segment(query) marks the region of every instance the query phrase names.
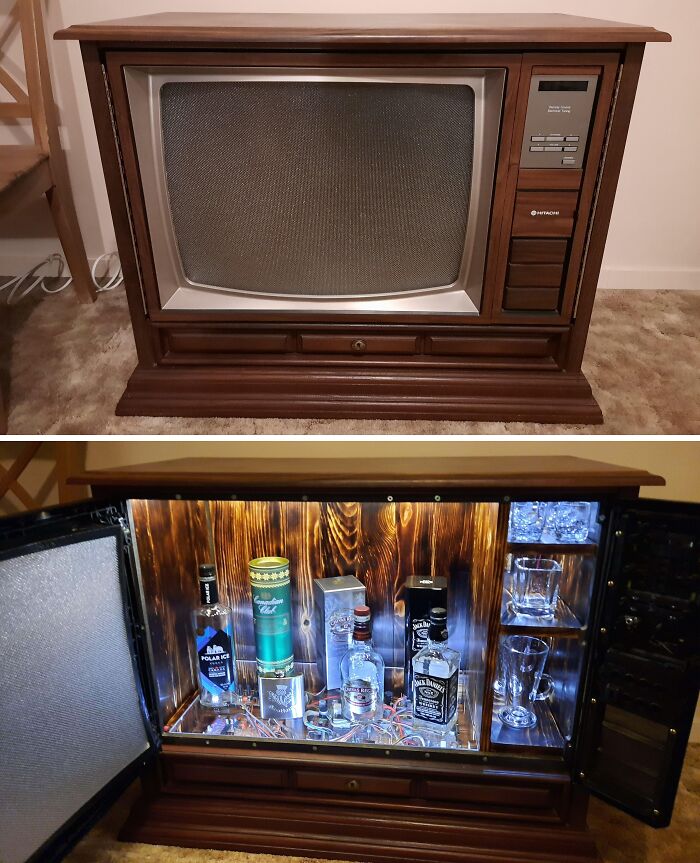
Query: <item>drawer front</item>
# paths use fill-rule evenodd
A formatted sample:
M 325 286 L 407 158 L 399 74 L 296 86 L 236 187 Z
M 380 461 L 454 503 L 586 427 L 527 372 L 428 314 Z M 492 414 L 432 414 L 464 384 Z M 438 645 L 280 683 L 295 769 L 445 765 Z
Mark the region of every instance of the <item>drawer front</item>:
M 546 365 L 551 365 L 560 347 L 561 335 L 533 334 L 501 334 L 492 336 L 432 337 L 428 339 L 430 353 L 436 356 L 449 356 L 488 360 L 514 360 L 538 361 Z
M 573 191 L 522 191 L 517 193 L 512 233 L 512 237 L 570 237 L 573 230 L 578 197 L 578 193 Z
M 252 334 L 248 333 L 216 332 L 199 332 L 171 330 L 163 330 L 162 335 L 165 350 L 170 353 L 188 355 L 279 353 L 284 353 L 288 348 L 288 334 L 266 333 Z
M 507 275 L 507 285 L 511 287 L 560 287 L 563 279 L 563 265 L 557 264 L 516 264 L 509 264 Z
M 417 340 L 416 336 L 392 335 L 328 334 L 303 334 L 300 338 L 302 353 L 338 354 L 352 356 L 379 355 L 395 354 L 408 355 L 416 353 L 417 347 Z
M 234 764 L 225 760 L 205 760 L 188 757 L 167 756 L 162 759 L 164 777 L 169 785 L 184 786 L 201 785 L 207 787 L 238 787 L 270 789 L 281 789 L 288 786 L 288 772 L 280 768 Z
M 495 784 L 440 781 L 426 781 L 425 786 L 425 797 L 430 800 L 438 800 L 479 805 L 499 805 L 548 810 L 554 808 L 555 802 L 552 790 L 546 787 L 529 787 Z
M 300 790 L 363 796 L 411 797 L 411 781 L 410 777 L 404 777 L 313 771 L 297 771 L 296 776 L 296 787 Z
M 513 287 L 508 286 L 505 291 L 503 309 L 510 311 L 554 311 L 558 309 L 560 292 L 559 288 Z
M 568 239 L 539 239 L 517 238 L 512 240 L 509 259 L 512 264 L 564 264 L 568 248 Z

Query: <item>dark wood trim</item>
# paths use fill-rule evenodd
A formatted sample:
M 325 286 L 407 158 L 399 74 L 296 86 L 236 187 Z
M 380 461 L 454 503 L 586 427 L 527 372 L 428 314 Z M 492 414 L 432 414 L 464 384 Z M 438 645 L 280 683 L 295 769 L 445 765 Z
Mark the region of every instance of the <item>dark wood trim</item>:
M 665 485 L 664 479 L 649 472 L 571 456 L 500 456 L 496 457 L 436 458 L 409 460 L 401 458 L 335 459 L 240 459 L 192 458 L 107 469 L 82 471 L 69 479 L 71 483 L 91 485 L 96 491 L 117 487 L 130 490 L 128 496 L 136 496 L 145 487 L 168 489 L 210 488 L 214 490 L 226 488 L 344 488 L 399 489 L 452 488 L 492 490 L 533 489 L 584 489 L 637 488 L 641 485 Z
M 228 46 L 255 43 L 354 45 L 386 45 L 412 47 L 422 46 L 501 45 L 607 43 L 670 41 L 670 35 L 649 27 L 597 19 L 558 14 L 509 14 L 478 13 L 456 14 L 377 14 L 369 15 L 335 14 L 229 14 L 228 13 L 165 13 L 90 24 L 74 25 L 57 33 L 55 38 L 91 41 L 131 41 L 219 43 Z
M 125 190 L 119 146 L 114 133 L 111 97 L 100 53 L 92 43 L 81 43 L 81 49 L 100 153 L 110 205 L 134 335 L 139 364 L 143 366 L 153 365 L 155 361 L 155 351 L 150 329 L 146 317 L 140 270 L 132 240 L 131 216 Z
M 608 133 L 607 146 L 601 171 L 600 184 L 593 202 L 594 216 L 588 237 L 572 336 L 565 365 L 568 370 L 581 367 L 603 256 L 608 231 L 625 148 L 644 51 L 644 45 L 630 45 L 624 55 L 619 83 Z

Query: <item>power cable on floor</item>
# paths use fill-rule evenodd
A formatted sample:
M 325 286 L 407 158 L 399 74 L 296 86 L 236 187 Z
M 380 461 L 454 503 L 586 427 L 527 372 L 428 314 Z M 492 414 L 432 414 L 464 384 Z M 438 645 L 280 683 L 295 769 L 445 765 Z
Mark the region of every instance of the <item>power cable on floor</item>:
M 56 287 L 51 288 L 47 287 L 45 280 L 50 274 L 40 272 L 44 267 L 57 263 L 58 267 L 58 272 L 50 278 L 62 279 L 66 263 L 62 255 L 58 253 L 53 253 L 22 275 L 11 278 L 0 286 L 0 291 L 8 290 L 6 301 L 7 305 L 15 305 L 37 288 L 48 294 L 60 293 L 72 284 L 74 278 L 70 275 L 66 276 L 63 282 Z M 95 260 L 91 267 L 91 279 L 98 293 L 110 291 L 122 284 L 123 280 L 123 275 L 117 252 L 109 252 L 101 255 Z M 98 281 L 97 272 L 99 266 L 102 261 L 106 261 L 106 270 L 101 279 L 107 279 L 101 285 Z M 116 271 L 110 275 L 110 270 L 116 261 Z

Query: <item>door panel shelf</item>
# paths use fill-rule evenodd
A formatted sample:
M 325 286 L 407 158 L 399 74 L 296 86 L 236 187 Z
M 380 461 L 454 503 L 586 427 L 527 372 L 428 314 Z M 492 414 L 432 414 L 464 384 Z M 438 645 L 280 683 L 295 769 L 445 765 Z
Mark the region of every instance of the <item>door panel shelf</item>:
M 527 556 L 528 553 L 561 555 L 564 554 L 596 554 L 598 549 L 598 544 L 589 539 L 589 541 L 581 543 L 560 543 L 555 540 L 539 542 L 515 542 L 509 541 L 507 544 L 507 553 L 517 556 Z
M 506 633 L 524 632 L 524 634 L 535 635 L 540 631 L 546 635 L 566 635 L 576 637 L 585 630 L 585 626 L 576 616 L 562 599 L 558 600 L 555 616 L 551 619 L 531 617 L 516 612 L 512 609 L 510 594 L 504 590 L 501 614 L 501 630 Z
M 550 707 L 546 701 L 534 702 L 533 709 L 537 718 L 537 723 L 533 728 L 515 729 L 504 725 L 499 718 L 498 713 L 503 703 L 496 700 L 493 707 L 491 730 L 491 748 L 510 747 L 530 750 L 534 749 L 563 750 L 565 743 Z

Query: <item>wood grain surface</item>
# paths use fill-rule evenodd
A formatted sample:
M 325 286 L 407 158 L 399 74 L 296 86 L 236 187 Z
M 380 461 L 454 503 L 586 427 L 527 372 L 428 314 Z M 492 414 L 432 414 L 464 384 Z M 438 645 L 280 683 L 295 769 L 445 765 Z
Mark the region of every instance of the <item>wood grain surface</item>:
M 414 574 L 447 577 L 450 644 L 461 653 L 463 669 L 483 669 L 489 614 L 490 584 L 494 579 L 497 503 L 415 502 L 222 501 L 202 502 L 139 500 L 132 504 L 144 589 L 151 629 L 160 701 L 166 719 L 194 691 L 196 681 L 192 660 L 190 612 L 197 603 L 197 565 L 215 556 L 221 599 L 232 607 L 235 621 L 234 642 L 243 682 L 254 686 L 255 647 L 248 563 L 254 557 L 270 555 L 289 557 L 292 575 L 292 609 L 295 659 L 311 686 L 321 685 L 314 666 L 317 654 L 313 621 L 313 583 L 314 579 L 353 573 L 364 583 L 373 617 L 373 639 L 389 670 L 387 684 L 398 692 L 403 687 L 405 579 Z M 470 674 L 469 711 L 480 718 L 483 674 Z
M 194 501 L 132 500 L 131 507 L 149 634 L 161 721 L 167 720 L 188 696 L 194 692 L 196 684 L 190 614 L 199 603 L 197 572 L 199 564 L 212 561 L 205 503 Z

